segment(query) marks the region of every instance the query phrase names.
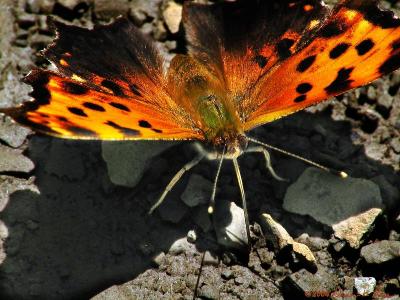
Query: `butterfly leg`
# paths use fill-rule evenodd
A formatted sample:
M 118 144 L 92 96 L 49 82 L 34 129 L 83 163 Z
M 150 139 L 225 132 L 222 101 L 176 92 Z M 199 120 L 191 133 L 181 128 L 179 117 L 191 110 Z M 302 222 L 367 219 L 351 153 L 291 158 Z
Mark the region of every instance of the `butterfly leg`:
M 152 214 L 155 209 L 161 205 L 167 195 L 186 172 L 198 164 L 205 156 L 203 153 L 201 153 L 197 156 L 191 161 L 185 164 L 175 175 L 171 180 L 164 190 L 164 191 L 157 202 L 153 205 L 149 211 L 149 214 Z
M 268 150 L 260 146 L 255 146 L 257 147 L 250 147 L 245 150 L 245 153 L 261 153 L 263 154 L 265 159 L 266 167 L 274 178 L 280 181 L 288 181 L 278 175 L 277 175 L 273 168 L 271 164 L 271 159 Z
M 244 212 L 245 221 L 247 238 L 247 242 L 249 249 L 249 254 L 251 249 L 249 220 L 247 208 L 246 198 L 241 175 L 240 169 L 238 163 L 237 158 L 232 159 L 237 179 L 241 195 L 242 205 Z
M 208 213 L 211 214 L 214 212 L 215 200 L 217 185 L 217 184 L 222 166 L 225 154 L 225 146 L 224 148 L 221 154 L 220 154 L 221 156 L 219 160 L 218 168 L 217 171 L 213 185 L 212 194 L 210 200 L 208 209 Z

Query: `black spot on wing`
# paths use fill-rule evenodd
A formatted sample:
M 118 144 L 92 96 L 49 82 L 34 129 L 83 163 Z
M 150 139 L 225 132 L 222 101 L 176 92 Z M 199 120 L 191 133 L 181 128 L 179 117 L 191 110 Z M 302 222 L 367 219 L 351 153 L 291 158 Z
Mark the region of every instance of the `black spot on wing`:
M 117 84 L 112 81 L 105 79 L 101 82 L 101 84 L 102 86 L 112 91 L 115 96 L 119 96 L 121 97 L 125 96 L 121 87 Z
M 268 61 L 266 57 L 262 55 L 256 55 L 253 59 L 258 65 L 260 68 L 264 68 L 266 66 Z
M 296 91 L 301 94 L 305 94 L 311 90 L 312 89 L 312 85 L 309 83 L 302 83 L 297 86 Z
M 69 122 L 67 118 L 62 116 L 58 116 L 57 119 L 62 122 Z
M 130 109 L 126 106 L 120 103 L 114 102 L 110 102 L 109 105 L 115 108 L 128 112 L 130 112 Z
M 142 96 L 141 91 L 140 93 L 139 87 L 135 84 L 133 83 L 129 85 L 131 91 L 136 95 L 140 97 Z
M 36 131 L 49 134 L 58 134 L 58 133 L 49 127 L 44 124 L 31 121 L 26 115 L 22 115 L 24 116 L 19 116 L 15 118 L 15 122 L 16 121 L 21 124 L 29 127 Z
M 392 51 L 394 51 L 400 48 L 400 39 L 396 39 L 391 45 L 392 49 Z
M 106 110 L 103 107 L 97 104 L 89 102 L 85 102 L 84 101 L 83 106 L 87 108 L 95 111 L 103 112 Z
M 316 55 L 312 55 L 302 60 L 298 65 L 296 69 L 299 72 L 304 72 L 311 67 L 313 63 L 314 63 L 316 59 Z
M 337 36 L 345 32 L 346 28 L 345 24 L 339 20 L 337 20 L 329 23 L 322 27 L 319 33 L 320 36 L 324 38 L 329 38 Z
M 140 131 L 136 130 L 131 128 L 123 127 L 119 125 L 114 122 L 110 121 L 108 121 L 104 123 L 118 130 L 123 134 L 127 136 L 138 136 L 140 135 Z
M 379 68 L 379 72 L 382 74 L 387 74 L 392 72 L 400 67 L 400 53 L 398 53 L 392 56 L 383 63 Z
M 139 126 L 143 128 L 151 128 L 152 126 L 148 121 L 144 120 L 140 120 L 139 122 Z
M 82 95 L 87 93 L 89 89 L 79 84 L 72 82 L 64 81 L 62 84 L 65 91 L 71 94 L 78 95 Z
M 281 59 L 285 59 L 291 56 L 291 52 L 290 49 L 293 45 L 295 42 L 294 40 L 286 38 L 280 40 L 276 46 L 276 49 L 280 58 Z
M 354 70 L 354 66 L 350 68 L 343 68 L 339 70 L 337 76 L 333 82 L 328 86 L 324 90 L 329 94 L 337 94 L 346 90 L 350 88 L 350 84 L 354 81 L 350 79 L 349 80 L 351 72 Z
M 71 113 L 76 115 L 79 116 L 83 117 L 87 117 L 87 115 L 82 109 L 75 107 L 68 107 L 68 109 Z
M 335 59 L 339 57 L 345 53 L 350 46 L 349 44 L 345 43 L 341 43 L 336 46 L 330 51 L 329 55 L 331 59 Z
M 71 133 L 78 136 L 92 137 L 96 137 L 97 135 L 97 133 L 93 131 L 82 127 L 76 126 L 66 126 L 65 129 L 69 131 Z
M 163 131 L 159 129 L 153 128 L 152 129 L 153 131 L 157 133 L 162 133 Z
M 359 56 L 365 55 L 368 52 L 373 48 L 375 44 L 374 43 L 371 39 L 366 39 L 361 42 L 355 47 Z
M 294 99 L 295 104 L 296 103 L 299 103 L 305 101 L 306 99 L 306 95 L 302 94 L 304 95 L 300 95 Z

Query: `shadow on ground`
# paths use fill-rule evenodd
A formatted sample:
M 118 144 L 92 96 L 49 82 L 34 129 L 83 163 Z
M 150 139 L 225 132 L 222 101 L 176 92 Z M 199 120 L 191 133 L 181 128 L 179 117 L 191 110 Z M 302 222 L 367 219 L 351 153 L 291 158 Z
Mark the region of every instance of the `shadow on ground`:
M 109 181 L 105 164 L 101 158 L 101 146 L 99 142 L 66 141 L 45 137 L 35 136 L 31 139 L 28 155 L 35 163 L 36 184 L 41 195 L 28 191 L 20 191 L 13 194 L 7 206 L 0 216 L 9 231 L 5 244 L 7 256 L 0 268 L 2 299 L 85 299 L 112 285 L 130 280 L 152 266 L 152 258 L 159 253 L 168 249 L 174 241 L 185 236 L 188 230 L 194 227 L 192 216 L 196 209 L 207 209 L 203 206 L 192 209 L 184 208 L 179 198 L 187 180 L 183 180 L 169 198 L 165 210 L 185 209 L 185 214 L 179 223 L 163 221 L 157 212 L 153 217 L 147 215 L 152 199 L 162 191 L 163 186 L 192 153 L 185 144 L 174 146 L 159 157 L 168 163 L 159 171 L 157 163 L 152 164 L 139 185 L 134 190 L 115 186 Z M 387 181 L 393 183 L 400 178 L 391 169 L 365 157 L 362 147 L 352 145 L 350 138 L 350 127 L 348 123 L 332 121 L 328 112 L 316 115 L 303 113 L 278 121 L 257 130 L 251 134 L 262 140 L 313 159 L 329 166 L 347 170 L 354 177 L 372 178 L 383 174 Z M 240 159 L 251 219 L 255 221 L 260 213 L 268 211 L 288 229 L 294 236 L 306 232 L 312 235 L 329 236 L 330 230 L 310 218 L 287 213 L 281 207 L 283 196 L 289 183 L 275 182 L 265 170 L 261 158 L 256 154 Z M 279 174 L 293 181 L 307 168 L 304 163 L 273 153 L 273 161 Z M 217 198 L 235 200 L 240 205 L 239 194 L 231 167 L 224 166 Z M 193 171 L 211 180 L 215 171 L 215 162 L 205 162 Z M 390 213 L 399 207 L 392 203 L 384 203 Z

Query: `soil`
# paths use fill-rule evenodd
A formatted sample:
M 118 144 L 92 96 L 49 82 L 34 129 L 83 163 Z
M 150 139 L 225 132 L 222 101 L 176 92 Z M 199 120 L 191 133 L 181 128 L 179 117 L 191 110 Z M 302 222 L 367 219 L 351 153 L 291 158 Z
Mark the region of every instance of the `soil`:
M 206 202 L 190 208 L 180 199 L 188 183 L 189 174 L 179 182 L 160 209 L 150 216 L 147 212 L 172 177 L 195 153 L 190 143 L 177 143 L 151 159 L 146 168 L 140 170 L 139 183 L 132 187 L 118 185 L 110 179 L 108 162 L 103 159 L 101 142 L 70 141 L 37 135 L 11 122 L 8 117 L 0 117 L 0 156 L 7 152 L 10 163 L 0 165 L 0 299 L 99 299 L 191 299 L 203 251 L 209 256 L 202 272 L 199 296 L 206 299 L 290 299 L 307 296 L 306 289 L 296 279 L 297 274 L 307 279 L 301 264 L 292 264 L 268 250 L 255 230 L 255 246 L 252 252 L 229 250 L 218 244 L 212 221 L 208 221 Z M 330 167 L 347 171 L 350 176 L 371 180 L 379 186 L 382 197 L 384 215 L 364 244 L 379 240 L 399 240 L 400 182 L 400 72 L 397 71 L 368 85 L 313 108 L 255 129 L 251 135 L 287 151 L 298 153 Z M 36 54 L 52 40 L 53 34 L 45 22 L 50 13 L 63 21 L 89 27 L 96 23 L 106 23 L 120 14 L 125 15 L 144 31 L 153 37 L 166 57 L 186 51 L 182 30 L 172 33 L 164 13 L 172 1 L 118 0 L 1 0 L 0 5 L 0 107 L 12 107 L 28 98 L 29 87 L 19 81 L 34 66 L 47 67 L 47 62 Z M 320 223 L 310 217 L 285 211 L 281 206 L 286 190 L 308 167 L 305 163 L 277 153 L 271 153 L 273 164 L 281 177 L 288 178 L 288 182 L 277 181 L 270 176 L 257 154 L 244 156 L 240 161 L 251 225 L 259 223 L 261 213 L 269 212 L 295 239 L 306 232 L 315 242 L 311 247 L 317 261 L 319 282 L 327 282 L 323 290 L 314 290 L 312 295 L 335 299 L 330 293 L 336 291 L 354 291 L 349 279 L 361 276 L 375 276 L 380 296 L 395 298 L 400 290 L 400 274 L 395 264 L 374 269 L 362 262 L 359 250 L 345 248 L 338 251 L 331 227 Z M 241 207 L 240 194 L 231 164 L 225 164 L 219 181 L 217 200 L 233 201 Z M 212 182 L 215 175 L 217 161 L 204 161 L 191 172 Z M 400 1 L 382 1 L 382 6 L 400 11 Z M 194 229 L 197 236 L 195 243 L 185 243 L 189 231 Z M 232 222 L 227 215 L 225 223 Z

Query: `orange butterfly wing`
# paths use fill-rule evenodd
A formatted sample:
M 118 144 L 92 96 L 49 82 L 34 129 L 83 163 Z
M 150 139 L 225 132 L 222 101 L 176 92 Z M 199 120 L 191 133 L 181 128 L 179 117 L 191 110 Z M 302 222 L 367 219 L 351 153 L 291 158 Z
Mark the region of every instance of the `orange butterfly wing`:
M 66 138 L 114 140 L 135 139 L 204 139 L 197 125 L 185 111 L 172 100 L 166 89 L 167 82 L 163 74 L 163 63 L 153 45 L 127 19 L 119 19 L 111 25 L 98 26 L 91 30 L 56 22 L 57 38 L 42 54 L 57 67 L 57 71 L 33 70 L 24 80 L 33 86 L 33 102 L 27 102 L 12 115 L 17 121 L 43 133 Z
M 246 131 L 317 103 L 351 89 L 365 84 L 400 67 L 400 20 L 393 16 L 393 12 L 380 10 L 375 0 L 343 0 L 330 12 L 322 1 L 312 0 L 288 1 L 270 1 L 248 0 L 210 6 L 187 4 L 184 11 L 184 18 L 191 54 L 208 66 L 214 73 L 218 74 L 224 83 L 237 110 Z M 211 32 L 211 38 L 207 38 L 206 32 Z

